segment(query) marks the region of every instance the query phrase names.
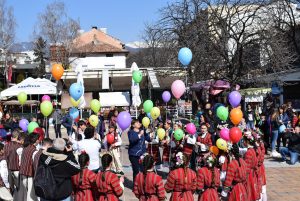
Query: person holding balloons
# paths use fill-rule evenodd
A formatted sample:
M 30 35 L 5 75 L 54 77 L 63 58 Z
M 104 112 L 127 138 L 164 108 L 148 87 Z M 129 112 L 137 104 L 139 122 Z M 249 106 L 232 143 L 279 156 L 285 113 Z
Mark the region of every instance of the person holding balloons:
M 212 145 L 212 140 L 211 135 L 212 134 L 208 133 L 208 129 L 206 124 L 202 124 L 200 128 L 200 134 L 198 135 L 196 144 L 198 147 L 198 157 L 197 162 L 200 163 L 202 162 L 202 158 L 209 152 L 209 149 Z
M 152 140 L 151 139 L 148 133 L 141 129 L 141 124 L 137 119 L 133 119 L 131 122 L 131 127 L 129 131 L 128 130 L 129 146 L 128 151 L 129 159 L 131 163 L 133 172 L 133 181 L 134 181 L 137 174 L 142 170 L 142 166 L 139 162 L 140 158 L 146 151 L 146 141 L 150 142 Z
M 171 169 L 175 168 L 176 160 L 176 154 L 183 151 L 183 141 L 184 133 L 181 128 L 182 128 L 182 124 L 179 120 L 179 122 L 175 122 L 174 126 L 173 127 L 174 131 L 173 136 L 171 139 L 170 148 L 171 146 L 170 163 L 171 161 L 170 168 Z

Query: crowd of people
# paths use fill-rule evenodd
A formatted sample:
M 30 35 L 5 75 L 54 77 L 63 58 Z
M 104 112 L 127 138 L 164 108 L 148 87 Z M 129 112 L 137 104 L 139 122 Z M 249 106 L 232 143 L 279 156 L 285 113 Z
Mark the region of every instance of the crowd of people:
M 296 164 L 300 151 L 300 122 L 297 114 L 290 104 L 270 109 L 266 112 L 262 113 L 248 105 L 243 113 L 244 117 L 238 126 L 243 133 L 241 140 L 237 143 L 229 143 L 225 150 L 217 147 L 216 142 L 220 137 L 220 129 L 233 127 L 229 120 L 223 121 L 216 116 L 216 105 L 207 104 L 196 112 L 193 121 L 198 129 L 196 134 L 185 133 L 181 140 L 173 136 L 177 129 L 185 130 L 185 123 L 175 119 L 160 117 L 153 121 L 149 127 L 144 125 L 142 121 L 147 115 L 142 109 L 138 118 L 131 121 L 131 126 L 126 132 L 129 141 L 128 154 L 133 173 L 133 186 L 131 186 L 134 195 L 140 200 L 166 200 L 167 193 L 171 193 L 170 200 L 214 200 L 246 201 L 267 200 L 266 179 L 264 164 L 265 154 L 279 158 L 285 163 L 289 155 L 289 164 Z M 0 199 L 5 200 L 29 201 L 34 200 L 77 200 L 119 200 L 124 190 L 124 179 L 125 175 L 120 155 L 122 144 L 122 132 L 117 123 L 118 109 L 114 108 L 107 116 L 108 120 L 105 124 L 103 112 L 98 112 L 99 124 L 95 127 L 91 126 L 88 121 L 83 119 L 75 121 L 70 118 L 68 111 L 64 116 L 59 109 L 54 110 L 52 116 L 56 139 L 49 138 L 47 125 L 37 119 L 30 119 L 38 122 L 40 126 L 31 133 L 22 131 L 19 127 L 18 118 L 12 118 L 9 112 L 4 113 L 0 127 L 1 140 L 0 147 Z M 159 169 L 167 170 L 168 174 L 165 184 Z M 61 130 L 62 125 L 67 129 L 68 138 L 62 138 Z M 165 135 L 161 139 L 157 133 L 159 128 L 165 129 Z

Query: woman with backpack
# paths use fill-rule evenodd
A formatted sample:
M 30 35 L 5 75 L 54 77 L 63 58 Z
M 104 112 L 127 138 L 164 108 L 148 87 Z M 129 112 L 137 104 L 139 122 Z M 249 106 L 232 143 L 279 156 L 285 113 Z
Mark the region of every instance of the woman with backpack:
M 165 192 L 163 182 L 161 176 L 157 175 L 154 171 L 154 160 L 153 156 L 149 155 L 146 155 L 142 160 L 143 168 L 143 172 L 141 172 L 136 176 L 134 184 L 134 188 L 133 191 L 136 197 L 141 201 L 156 201 L 165 200 Z
M 97 174 L 96 179 L 96 183 L 98 191 L 99 195 L 100 193 L 99 201 L 118 201 L 120 196 L 122 196 L 123 192 L 123 178 L 122 176 L 120 180 L 117 176 L 118 175 L 111 171 L 112 164 L 113 160 L 113 157 L 109 154 L 107 153 L 103 155 L 101 159 L 103 170 Z
M 78 160 L 80 167 L 80 171 L 81 172 L 76 175 L 72 176 L 72 184 L 73 188 L 74 200 L 79 201 L 96 201 L 95 196 L 96 182 L 95 184 L 96 175 L 95 173 L 87 168 L 89 164 L 90 159 L 88 154 L 84 152 L 83 152 L 79 155 Z

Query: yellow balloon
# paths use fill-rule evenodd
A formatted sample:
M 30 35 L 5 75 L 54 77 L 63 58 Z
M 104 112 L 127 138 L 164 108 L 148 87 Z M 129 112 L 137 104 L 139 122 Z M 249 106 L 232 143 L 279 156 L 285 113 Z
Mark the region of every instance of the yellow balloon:
M 165 130 L 163 128 L 159 128 L 157 131 L 157 133 L 159 140 L 163 140 L 165 136 Z
M 227 143 L 224 139 L 220 138 L 216 141 L 216 143 L 217 147 L 221 150 L 222 150 L 226 151 L 227 149 Z
M 160 115 L 160 109 L 157 107 L 153 107 L 151 110 L 150 114 L 153 120 L 154 118 L 154 120 L 157 119 Z
M 70 99 L 72 106 L 77 107 L 79 105 L 80 101 L 80 99 L 76 101 L 71 97 L 70 98 Z
M 89 118 L 89 123 L 94 127 L 96 127 L 98 124 L 99 120 L 97 116 L 95 115 L 91 115 Z
M 149 128 L 148 127 L 150 123 L 150 119 L 148 117 L 145 117 L 142 119 L 142 123 L 145 128 Z

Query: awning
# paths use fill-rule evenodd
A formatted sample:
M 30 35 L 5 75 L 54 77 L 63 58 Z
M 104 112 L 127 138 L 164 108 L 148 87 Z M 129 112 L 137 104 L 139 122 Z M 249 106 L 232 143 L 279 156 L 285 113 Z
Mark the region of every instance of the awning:
M 0 96 L 1 100 L 3 97 L 16 96 L 21 92 L 24 92 L 29 95 L 32 94 L 57 94 L 56 83 L 51 82 L 50 80 L 37 78 L 38 79 L 36 79 L 29 77 L 18 84 L 11 87 L 2 91 Z
M 250 88 L 246 89 L 242 89 L 239 91 L 242 96 L 257 96 L 261 95 L 265 96 L 266 94 L 271 92 L 271 88 Z
M 9 101 L 5 101 L 4 100 L 3 105 L 22 105 L 18 102 L 20 101 L 15 100 L 11 100 Z M 24 105 L 28 105 L 32 106 L 39 105 L 40 101 L 34 100 L 29 100 L 25 102 Z

